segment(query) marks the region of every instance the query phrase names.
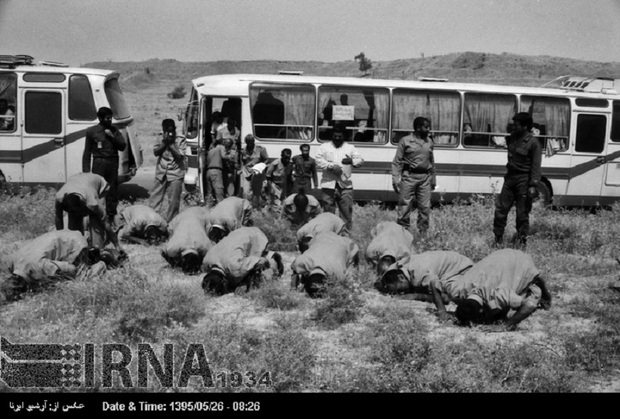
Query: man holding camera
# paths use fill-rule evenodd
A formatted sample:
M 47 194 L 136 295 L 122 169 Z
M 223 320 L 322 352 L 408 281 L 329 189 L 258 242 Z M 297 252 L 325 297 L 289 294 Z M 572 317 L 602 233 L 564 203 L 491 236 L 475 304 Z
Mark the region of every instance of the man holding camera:
M 165 118 L 162 122 L 162 131 L 161 138 L 154 147 L 154 153 L 157 158 L 155 178 L 154 186 L 150 193 L 149 202 L 149 206 L 160 214 L 164 197 L 167 193 L 169 200 L 167 215 L 165 218 L 168 223 L 178 214 L 180 206 L 180 199 L 183 186 L 183 181 L 187 168 L 187 159 L 185 155 L 186 144 L 185 137 L 176 134 L 176 128 L 174 120 Z

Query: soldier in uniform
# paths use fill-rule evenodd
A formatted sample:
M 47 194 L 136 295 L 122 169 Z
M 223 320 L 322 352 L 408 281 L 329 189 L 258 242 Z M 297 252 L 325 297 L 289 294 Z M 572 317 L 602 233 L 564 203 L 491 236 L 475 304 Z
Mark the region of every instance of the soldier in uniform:
M 513 132 L 507 139 L 508 156 L 507 171 L 501 191 L 496 203 L 493 227 L 496 245 L 501 245 L 508 215 L 513 204 L 516 208 L 516 223 L 517 237 L 521 245 L 525 246 L 529 229 L 529 216 L 532 206 L 532 200 L 538 196 L 538 186 L 541 175 L 542 148 L 540 143 L 530 132 L 533 122 L 531 116 L 525 112 L 519 112 L 513 118 Z
M 291 287 L 296 290 L 300 283 L 311 297 L 321 297 L 323 293 L 322 287 L 327 277 L 336 280 L 345 280 L 347 268 L 357 264 L 359 248 L 350 238 L 341 236 L 331 231 L 326 231 L 318 234 L 310 241 L 308 249 L 294 260 L 291 266 L 293 273 L 291 281 Z
M 457 302 L 456 317 L 461 324 L 467 325 L 472 322 L 479 323 L 499 323 L 486 326 L 483 330 L 493 332 L 515 330 L 518 324 L 532 314 L 539 308 L 546 309 L 550 308 L 552 298 L 539 271 L 535 266 L 531 256 L 519 250 L 509 249 L 502 249 L 492 253 L 477 263 L 464 275 L 475 279 L 476 286 L 467 293 L 465 299 Z M 510 310 L 515 310 L 513 316 L 507 317 Z
M 365 255 L 367 261 L 371 266 L 376 267 L 378 276 L 382 276 L 389 266 L 414 253 L 413 242 L 413 237 L 411 233 L 403 227 L 395 222 L 389 221 L 382 221 L 370 231 L 372 239 L 366 249 Z
M 106 197 L 106 211 L 112 224 L 117 213 L 118 197 L 118 187 L 119 151 L 125 150 L 126 146 L 126 141 L 122 134 L 117 128 L 112 125 L 113 111 L 107 107 L 100 107 L 97 112 L 97 116 L 99 120 L 99 124 L 90 128 L 86 131 L 85 146 L 83 154 L 82 169 L 84 173 L 92 172 L 101 176 L 105 179 L 109 186 L 109 191 Z M 92 171 L 91 168 L 91 155 L 92 157 Z
M 318 178 L 316 161 L 310 155 L 310 144 L 303 144 L 299 146 L 301 154 L 294 157 L 292 161 L 293 165 L 293 179 L 294 183 L 293 188 L 293 192 L 297 193 L 301 187 L 306 191 L 310 191 L 313 186 L 318 189 Z
M 208 230 L 207 210 L 202 207 L 195 206 L 186 208 L 182 211 L 172 220 L 168 226 L 170 237 L 162 251 L 162 255 L 167 262 L 173 267 L 180 267 L 186 273 L 190 274 L 198 272 L 201 266 L 202 260 L 208 251 L 213 245 L 207 234 Z
M 237 197 L 227 197 L 210 210 L 207 216 L 208 228 L 208 235 L 211 241 L 216 243 L 231 232 L 241 227 L 253 225 L 252 216 L 253 209 L 249 201 L 245 199 Z
M 430 120 L 424 117 L 416 117 L 413 123 L 414 132 L 402 138 L 397 145 L 397 150 L 392 163 L 392 182 L 394 191 L 399 195 L 399 215 L 398 224 L 408 229 L 410 225 L 410 217 L 413 210 L 417 207 L 418 213 L 417 226 L 420 234 L 425 234 L 429 227 L 429 220 L 431 208 L 431 192 L 435 189 L 436 183 L 435 167 L 433 151 L 434 147 L 433 139 L 429 136 L 430 130 Z
M 124 224 L 121 228 L 118 233 L 120 239 L 131 243 L 142 244 L 156 245 L 168 237 L 168 229 L 167 224 L 163 217 L 150 207 L 145 205 L 133 205 L 126 208 L 120 213 Z
M 232 232 L 211 248 L 204 258 L 202 264 L 202 270 L 206 272 L 202 284 L 204 291 L 220 295 L 232 292 L 239 286 L 246 285 L 246 292 L 252 287 L 258 287 L 262 281 L 263 273 L 266 269 L 276 269 L 280 276 L 284 269 L 281 256 L 277 253 L 267 251 L 268 239 L 264 233 L 256 227 L 242 227 Z
M 286 197 L 292 193 L 293 185 L 293 177 L 292 179 L 293 166 L 291 162 L 291 157 L 292 153 L 290 149 L 286 148 L 282 150 L 280 158 L 275 160 L 268 165 L 266 171 L 268 198 L 269 203 L 272 209 L 277 211 Z

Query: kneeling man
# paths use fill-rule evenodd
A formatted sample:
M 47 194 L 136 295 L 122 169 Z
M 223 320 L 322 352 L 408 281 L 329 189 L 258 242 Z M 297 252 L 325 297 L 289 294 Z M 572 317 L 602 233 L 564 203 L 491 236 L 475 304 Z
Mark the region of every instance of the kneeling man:
M 173 267 L 181 267 L 184 273 L 191 274 L 198 272 L 200 269 L 202 261 L 207 252 L 213 245 L 207 234 L 208 228 L 207 211 L 204 207 L 193 206 L 185 209 L 173 218 L 169 225 L 170 238 L 162 251 L 162 255 L 167 262 Z
M 121 240 L 137 244 L 150 245 L 157 245 L 168 237 L 168 225 L 162 216 L 149 206 L 143 205 L 133 205 L 124 209 L 120 214 L 124 224 L 119 231 L 118 235 Z
M 237 197 L 227 197 L 215 205 L 209 212 L 207 218 L 209 225 L 208 236 L 215 244 L 231 232 L 241 227 L 254 225 L 251 218 L 252 212 L 252 206 L 249 200 Z
M 298 249 L 302 254 L 308 247 L 308 245 L 312 238 L 322 232 L 332 232 L 338 235 L 348 236 L 348 233 L 345 222 L 339 217 L 332 213 L 328 212 L 323 212 L 315 217 L 299 228 L 296 234 L 298 245 Z
M 371 266 L 376 267 L 378 276 L 381 277 L 388 267 L 408 256 L 416 252 L 413 246 L 413 235 L 406 229 L 395 222 L 387 221 L 383 221 L 370 231 L 372 239 L 366 249 L 365 256 L 367 261 Z

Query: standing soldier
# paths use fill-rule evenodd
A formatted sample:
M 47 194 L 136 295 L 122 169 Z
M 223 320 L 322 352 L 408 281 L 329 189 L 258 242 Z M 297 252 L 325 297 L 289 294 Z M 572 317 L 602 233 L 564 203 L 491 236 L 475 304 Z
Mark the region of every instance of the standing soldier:
M 529 214 L 531 210 L 533 199 L 537 197 L 541 173 L 542 149 L 540 143 L 530 132 L 533 122 L 532 118 L 527 112 L 519 112 L 513 118 L 513 133 L 507 137 L 508 159 L 507 170 L 501 192 L 496 203 L 494 219 L 494 232 L 496 245 L 501 245 L 508 215 L 513 204 L 516 204 L 516 221 L 517 237 L 521 245 L 525 247 L 529 230 Z
M 323 170 L 321 181 L 323 209 L 327 212 L 336 213 L 336 206 L 338 206 L 339 216 L 346 224 L 348 231 L 352 232 L 353 200 L 352 168 L 361 166 L 364 160 L 353 145 L 344 142 L 345 129 L 341 122 L 337 122 L 334 127 L 332 133 L 332 141 L 323 143 L 319 149 L 316 158 L 317 166 Z
M 207 188 L 206 193 L 206 198 L 213 206 L 220 202 L 225 198 L 226 192 L 224 176 L 224 172 L 229 167 L 231 163 L 234 165 L 236 158 L 236 154 L 232 148 L 233 143 L 231 139 L 227 138 L 221 143 L 218 142 L 223 140 L 216 140 L 215 146 L 208 151 L 207 156 L 206 165 L 207 169 L 206 174 L 206 184 Z
M 293 160 L 293 179 L 294 183 L 292 192 L 297 193 L 301 187 L 306 191 L 311 191 L 312 187 L 318 188 L 318 179 L 316 161 L 310 155 L 310 144 L 302 144 L 300 147 L 301 154 L 294 157 Z
M 99 124 L 90 128 L 86 132 L 85 147 L 83 152 L 82 171 L 85 173 L 91 172 L 102 176 L 109 185 L 109 190 L 106 197 L 106 209 L 110 222 L 114 223 L 117 212 L 118 198 L 118 188 L 119 152 L 125 150 L 126 146 L 125 140 L 122 134 L 116 127 L 112 126 L 113 112 L 109 107 L 100 107 L 97 113 Z M 92 171 L 91 168 L 91 154 L 92 156 Z
M 413 123 L 413 133 L 402 138 L 398 143 L 396 154 L 392 162 L 392 182 L 394 191 L 400 195 L 399 204 L 399 218 L 397 222 L 405 228 L 410 228 L 410 217 L 413 210 L 417 207 L 418 213 L 417 228 L 423 236 L 429 228 L 429 219 L 431 207 L 431 192 L 435 189 L 436 183 L 435 166 L 433 152 L 434 144 L 429 135 L 430 131 L 430 120 L 424 117 L 416 117 Z
M 293 186 L 292 181 L 292 176 L 293 166 L 291 163 L 291 159 L 292 153 L 290 149 L 286 148 L 282 150 L 280 158 L 275 160 L 269 164 L 266 170 L 266 178 L 268 182 L 268 196 L 271 209 L 278 210 L 287 196 L 292 193 Z
M 241 187 L 243 191 L 243 197 L 252 203 L 254 208 L 258 208 L 260 205 L 261 194 L 263 187 L 263 181 L 265 177 L 264 173 L 257 173 L 253 170 L 254 166 L 260 163 L 266 164 L 268 157 L 267 151 L 264 147 L 255 144 L 255 139 L 252 134 L 248 134 L 245 138 L 246 147 L 241 150 Z
M 156 212 L 161 213 L 161 208 L 165 193 L 169 195 L 168 212 L 165 218 L 168 223 L 178 214 L 180 206 L 180 200 L 184 178 L 187 167 L 187 158 L 185 155 L 186 144 L 185 137 L 176 134 L 176 128 L 174 120 L 165 118 L 162 122 L 162 137 L 154 147 L 154 153 L 157 158 L 154 186 L 150 193 L 149 204 Z

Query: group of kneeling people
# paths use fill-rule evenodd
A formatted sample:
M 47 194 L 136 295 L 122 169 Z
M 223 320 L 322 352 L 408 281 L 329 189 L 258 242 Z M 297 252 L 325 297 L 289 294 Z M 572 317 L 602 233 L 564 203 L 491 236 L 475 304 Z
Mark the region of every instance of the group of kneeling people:
M 377 272 L 375 287 L 380 293 L 435 303 L 440 321 L 451 319 L 445 305 L 453 301 L 456 305 L 455 316 L 460 324 L 483 323 L 489 331 L 512 330 L 538 308 L 547 309 L 551 306 L 551 296 L 530 255 L 519 250 L 503 249 L 495 251 L 476 263 L 455 251 L 431 251 L 416 253 L 412 233 L 395 222 L 381 221 L 372 229 L 370 242 L 365 251 L 365 259 Z M 274 276 L 282 276 L 284 269 L 281 254 L 267 250 L 269 239 L 259 228 L 253 226 L 251 202 L 237 197 L 228 197 L 211 208 L 187 207 L 168 224 L 154 209 L 144 205 L 129 206 L 122 211 L 122 225 L 117 232 L 119 240 L 144 245 L 162 245 L 161 255 L 170 265 L 188 274 L 204 272 L 202 286 L 205 292 L 223 295 L 245 285 L 246 290 L 258 286 L 269 269 Z M 348 268 L 359 264 L 359 247 L 349 236 L 345 223 L 336 215 L 323 211 L 315 198 L 302 192 L 286 198 L 281 215 L 297 227 L 296 238 L 300 253 L 291 264 L 291 287 L 297 289 L 303 288 L 311 297 L 322 297 L 327 278 L 337 280 L 346 278 Z M 102 272 L 106 265 L 119 266 L 117 258 L 90 246 L 81 231 L 57 230 L 45 234 L 28 243 L 15 254 L 10 263 L 11 276 L 23 287 L 60 277 L 75 275 L 82 265 L 95 265 L 94 273 Z

